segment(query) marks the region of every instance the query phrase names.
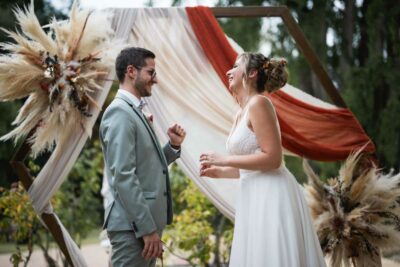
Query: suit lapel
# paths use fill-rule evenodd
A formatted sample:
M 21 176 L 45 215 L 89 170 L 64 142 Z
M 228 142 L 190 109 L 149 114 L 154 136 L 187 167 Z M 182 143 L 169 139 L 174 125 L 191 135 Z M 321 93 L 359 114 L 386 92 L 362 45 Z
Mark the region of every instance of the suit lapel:
M 157 144 L 158 144 L 158 150 L 160 154 L 163 158 L 166 163 L 166 167 L 168 165 L 167 162 L 166 158 L 158 139 L 153 126 L 152 124 L 147 118 L 144 113 L 137 110 L 142 116 L 145 122 L 145 125 L 147 125 L 147 128 L 152 134 L 153 141 Z
M 142 112 L 133 107 L 133 109 L 138 115 L 144 124 L 150 135 L 157 149 L 160 156 L 165 163 L 166 161 L 165 156 L 161 148 L 157 138 L 151 126 L 150 125 Z
M 157 138 L 152 128 L 149 124 L 143 113 L 136 108 L 133 104 L 122 95 L 117 95 L 116 98 L 119 98 L 123 100 L 129 105 L 138 116 L 141 120 L 145 126 L 149 133 L 155 146 L 162 161 L 166 166 L 166 162 L 167 162 L 164 154 L 161 148 Z

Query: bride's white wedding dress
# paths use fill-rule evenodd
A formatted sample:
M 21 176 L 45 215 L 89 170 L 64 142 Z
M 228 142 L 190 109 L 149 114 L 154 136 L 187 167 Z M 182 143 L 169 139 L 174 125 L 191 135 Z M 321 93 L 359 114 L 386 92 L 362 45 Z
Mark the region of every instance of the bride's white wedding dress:
M 264 172 L 258 171 L 240 170 L 240 192 L 236 207 L 234 234 L 229 267 L 315 267 L 326 266 L 317 236 L 313 226 L 309 210 L 301 188 L 294 177 L 283 164 L 278 169 Z M 227 140 L 227 148 L 230 154 L 239 155 L 258 153 L 260 149 L 254 133 L 247 127 L 247 110 Z

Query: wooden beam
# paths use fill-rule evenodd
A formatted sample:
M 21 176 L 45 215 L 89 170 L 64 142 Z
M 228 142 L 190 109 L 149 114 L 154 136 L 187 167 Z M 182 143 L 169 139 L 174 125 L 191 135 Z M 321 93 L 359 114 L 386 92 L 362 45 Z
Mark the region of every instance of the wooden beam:
M 215 7 L 211 8 L 212 11 L 215 17 L 219 18 L 224 17 L 243 17 L 241 18 L 250 17 L 281 17 L 281 16 L 284 11 L 285 7 L 270 7 L 250 6 L 244 6 L 240 7 Z
M 286 6 L 272 7 L 244 6 L 246 7 L 219 7 L 211 8 L 212 11 L 216 18 L 227 17 L 280 17 L 283 21 L 302 53 L 303 53 L 306 60 L 316 75 L 324 89 L 330 97 L 334 104 L 340 107 L 346 107 L 345 103 L 326 71 L 315 52 L 297 23 Z
M 31 131 L 25 139 L 12 158 L 10 163 L 14 171 L 17 175 L 19 179 L 27 192 L 33 183 L 33 179 L 28 168 L 26 166 L 24 162 L 26 157 L 31 151 L 31 146 L 28 141 L 31 136 L 33 135 L 36 130 L 36 128 Z M 50 214 L 42 213 L 41 216 L 42 220 L 45 224 L 48 230 L 50 231 L 56 242 L 66 258 L 66 259 L 71 266 L 74 266 L 64 240 L 63 236 L 62 231 L 54 214 Z

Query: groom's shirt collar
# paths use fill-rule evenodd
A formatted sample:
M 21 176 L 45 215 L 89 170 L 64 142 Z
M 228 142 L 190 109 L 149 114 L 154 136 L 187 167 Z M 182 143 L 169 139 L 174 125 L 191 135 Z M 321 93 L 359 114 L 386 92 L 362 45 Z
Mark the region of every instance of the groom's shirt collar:
M 125 96 L 131 100 L 131 102 L 136 106 L 134 107 L 138 107 L 140 103 L 140 100 L 134 95 L 128 91 L 123 89 L 118 89 L 117 93 L 123 94 Z

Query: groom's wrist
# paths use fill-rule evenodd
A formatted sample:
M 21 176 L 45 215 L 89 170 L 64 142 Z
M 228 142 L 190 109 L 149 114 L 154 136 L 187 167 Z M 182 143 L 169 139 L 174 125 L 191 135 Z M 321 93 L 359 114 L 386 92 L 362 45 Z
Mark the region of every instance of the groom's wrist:
M 169 143 L 170 147 L 176 150 L 180 150 L 181 148 L 181 146 L 179 145 L 175 145 L 170 142 L 172 141 L 169 141 Z

